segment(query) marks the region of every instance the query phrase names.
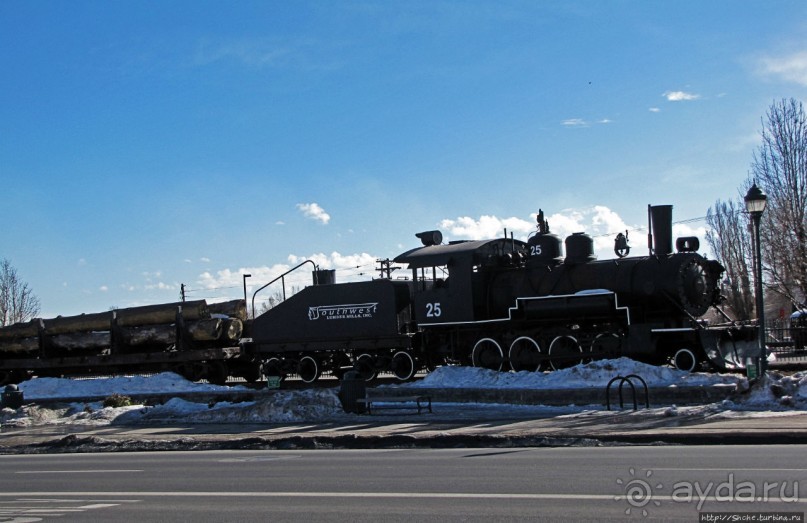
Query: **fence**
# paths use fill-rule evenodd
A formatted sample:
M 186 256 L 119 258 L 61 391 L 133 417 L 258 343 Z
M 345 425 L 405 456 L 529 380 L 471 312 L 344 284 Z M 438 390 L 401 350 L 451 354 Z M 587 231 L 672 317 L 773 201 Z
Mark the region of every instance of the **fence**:
M 766 342 L 769 351 L 783 356 L 790 355 L 803 355 L 807 354 L 807 350 L 805 350 L 805 341 L 807 341 L 807 327 L 804 323 L 798 324 L 796 320 L 791 321 L 791 318 L 778 318 L 765 322 Z

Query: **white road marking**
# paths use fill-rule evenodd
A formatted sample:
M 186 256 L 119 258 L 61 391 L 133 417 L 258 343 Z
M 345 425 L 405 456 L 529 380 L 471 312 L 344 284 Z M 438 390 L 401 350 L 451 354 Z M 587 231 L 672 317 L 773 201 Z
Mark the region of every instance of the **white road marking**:
M 805 472 L 807 469 L 803 468 L 769 468 L 765 467 L 761 468 L 661 468 L 653 467 L 648 469 L 654 471 L 674 471 L 678 472 L 695 471 L 705 471 L 728 472 L 744 472 L 748 471 L 757 472 L 767 471 L 776 472 Z
M 528 500 L 572 500 L 595 501 L 617 501 L 626 495 L 601 494 L 524 493 L 514 493 L 412 492 L 242 492 L 200 491 L 120 492 L 92 492 L 20 492 L 14 493 L 0 492 L 0 497 L 17 496 L 45 496 L 49 494 L 56 496 L 100 497 L 109 496 L 137 498 L 174 497 L 186 498 L 203 497 L 238 498 L 383 498 L 406 499 L 427 499 Z M 782 501 L 777 497 L 769 497 L 768 502 L 807 503 L 807 498 L 792 499 L 788 497 Z M 651 499 L 659 501 L 682 501 L 672 495 L 661 495 L 653 494 Z M 706 496 L 703 501 L 718 501 L 714 496 Z
M 133 503 L 139 500 L 118 501 L 114 503 L 104 502 L 93 502 L 83 499 L 50 499 L 28 498 L 18 498 L 14 500 L 3 501 L 0 510 L 0 523 L 32 523 L 39 522 L 48 517 L 60 517 L 65 515 L 84 512 L 92 510 L 116 507 L 124 503 Z
M 31 471 L 15 471 L 15 474 L 74 474 L 93 473 L 91 474 L 100 473 L 124 473 L 143 472 L 143 469 L 120 469 L 116 470 L 110 469 L 89 469 L 87 470 L 53 470 Z

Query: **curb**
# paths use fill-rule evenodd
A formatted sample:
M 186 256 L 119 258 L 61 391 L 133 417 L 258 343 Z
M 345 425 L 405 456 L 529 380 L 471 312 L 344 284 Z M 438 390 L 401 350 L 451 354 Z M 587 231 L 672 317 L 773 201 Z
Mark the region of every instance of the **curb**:
M 608 400 L 615 406 L 620 403 L 620 388 L 615 383 L 608 392 L 604 387 L 554 389 L 433 388 L 398 386 L 394 387 L 382 386 L 368 389 L 375 397 L 430 396 L 435 403 L 490 403 L 557 406 L 607 404 Z M 284 389 L 265 389 L 250 391 L 183 392 L 133 394 L 121 393 L 136 402 L 148 405 L 161 405 L 173 398 L 181 398 L 191 402 L 213 404 L 221 402 L 235 403 L 265 399 L 277 394 L 292 392 Z M 650 406 L 693 405 L 717 402 L 728 398 L 735 390 L 735 385 L 713 385 L 709 386 L 663 387 L 648 387 L 648 397 Z M 32 399 L 25 399 L 24 403 L 45 406 L 69 403 L 89 403 L 102 401 L 112 394 L 91 396 Z M 629 406 L 634 400 L 630 387 L 623 387 L 621 396 L 624 404 Z M 636 401 L 639 407 L 644 405 L 644 392 L 637 386 Z
M 609 399 L 611 404 L 615 406 L 620 403 L 620 393 L 618 385 L 613 385 L 608 392 L 605 388 L 538 389 L 461 389 L 410 387 L 398 387 L 392 388 L 382 387 L 370 389 L 376 397 L 430 396 L 433 402 L 456 403 L 492 403 L 557 406 L 602 404 L 606 405 Z M 735 390 L 735 385 L 714 385 L 710 386 L 666 387 L 648 387 L 648 399 L 651 406 L 691 405 L 717 402 L 728 398 Z M 634 399 L 629 387 L 623 387 L 621 396 L 624 404 L 629 405 Z M 643 390 L 636 388 L 636 400 L 639 407 L 643 406 L 645 400 Z
M 307 450 L 340 449 L 471 448 L 489 448 L 631 446 L 698 445 L 779 445 L 804 444 L 804 435 L 784 433 L 774 435 L 758 433 L 735 434 L 717 433 L 696 433 L 686 434 L 669 432 L 649 434 L 636 433 L 632 434 L 621 433 L 611 434 L 593 432 L 562 436 L 539 434 L 501 435 L 434 434 L 423 438 L 406 434 L 364 435 L 307 436 L 298 434 L 280 437 L 246 436 L 242 438 L 222 440 L 211 437 L 181 437 L 147 441 L 96 436 L 68 435 L 38 443 L 0 448 L 1 454 L 92 453 L 99 452 L 232 450 Z

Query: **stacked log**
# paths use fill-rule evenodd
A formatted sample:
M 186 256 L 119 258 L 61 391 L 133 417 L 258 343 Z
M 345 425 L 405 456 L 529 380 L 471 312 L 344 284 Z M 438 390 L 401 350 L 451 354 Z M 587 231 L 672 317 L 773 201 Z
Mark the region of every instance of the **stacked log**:
M 28 322 L 0 328 L 0 360 L 3 354 L 17 357 L 31 355 L 40 350 L 40 333 L 45 340 L 48 348 L 70 354 L 96 353 L 111 348 L 114 336 L 116 346 L 125 347 L 163 350 L 177 343 L 177 314 L 180 310 L 186 340 L 206 346 L 231 346 L 238 343 L 243 330 L 243 322 L 246 318 L 246 305 L 243 299 L 209 306 L 204 300 L 119 309 L 106 312 L 48 319 L 36 319 Z
M 23 356 L 28 354 L 37 352 L 39 349 L 39 339 L 36 337 L 26 337 L 28 338 L 10 339 L 0 341 L 0 351 L 7 354 L 12 354 L 15 356 Z
M 52 347 L 69 352 L 96 352 L 104 349 L 110 347 L 110 337 L 108 332 L 98 331 L 100 332 L 74 333 L 66 333 L 53 336 L 49 338 L 49 342 Z
M 112 321 L 116 318 L 118 326 L 138 326 L 156 324 L 175 323 L 177 312 L 181 308 L 183 318 L 187 320 L 194 320 L 211 317 L 204 300 L 190 302 L 181 302 L 120 309 L 102 313 L 88 314 L 66 317 L 61 316 L 54 319 L 44 320 L 45 334 L 52 335 L 67 333 L 99 331 L 110 330 Z
M 181 302 L 124 309 L 116 311 L 119 326 L 136 326 L 169 323 L 174 323 L 176 319 L 177 311 L 181 309 L 182 317 L 187 321 L 210 318 L 210 312 L 205 300 L 188 302 Z
M 230 318 L 223 320 L 222 331 L 219 339 L 228 344 L 228 345 L 237 344 L 241 337 L 243 332 L 243 321 L 237 318 Z
M 37 336 L 39 329 L 39 318 L 28 322 L 15 324 L 6 327 L 0 328 L 0 341 Z
M 243 322 L 248 319 L 246 301 L 241 299 L 231 301 L 211 304 L 207 305 L 211 315 L 221 314 L 231 318 L 235 318 Z

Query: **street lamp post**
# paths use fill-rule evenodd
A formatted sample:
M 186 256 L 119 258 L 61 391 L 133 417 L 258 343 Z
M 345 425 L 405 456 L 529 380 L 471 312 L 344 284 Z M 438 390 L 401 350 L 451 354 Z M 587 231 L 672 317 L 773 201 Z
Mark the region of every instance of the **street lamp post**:
M 245 305 L 247 302 L 247 296 L 246 279 L 252 275 L 250 274 L 243 274 L 243 285 L 244 295 Z M 253 317 L 254 315 L 254 309 L 253 311 Z
M 753 223 L 755 252 L 755 286 L 756 302 L 758 325 L 759 331 L 758 335 L 759 353 L 759 375 L 763 376 L 766 371 L 767 362 L 766 339 L 762 282 L 762 263 L 760 239 L 760 225 L 761 217 L 765 209 L 767 201 L 767 195 L 754 183 L 744 198 L 746 209 L 750 215 Z

